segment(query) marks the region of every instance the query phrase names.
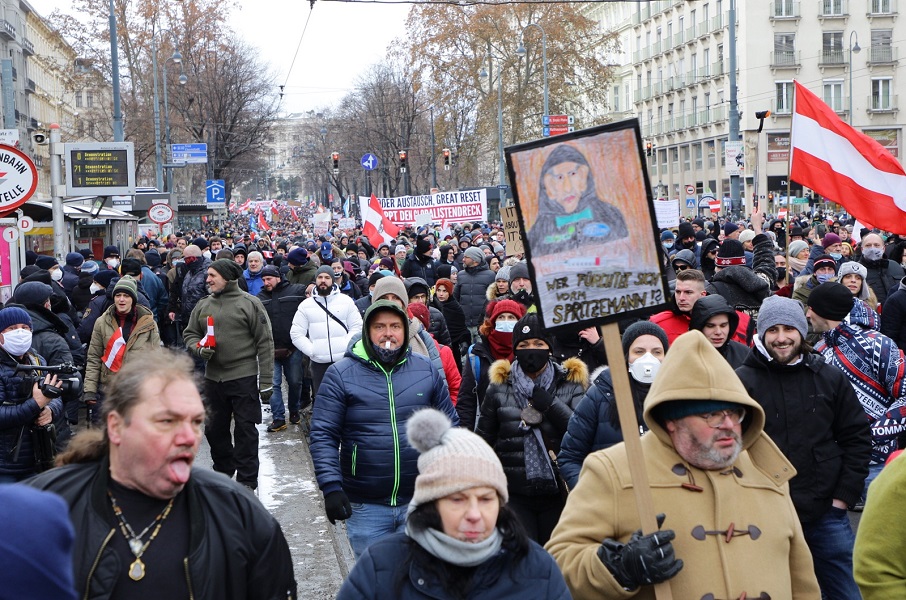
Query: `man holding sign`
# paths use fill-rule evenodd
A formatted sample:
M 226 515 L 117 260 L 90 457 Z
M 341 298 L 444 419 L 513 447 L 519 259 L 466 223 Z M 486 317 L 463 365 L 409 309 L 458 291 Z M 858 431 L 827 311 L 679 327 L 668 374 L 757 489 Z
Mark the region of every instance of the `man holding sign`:
M 679 337 L 664 360 L 645 402 L 644 418 L 651 431 L 641 438 L 655 512 L 664 514 L 657 520 L 669 527 L 642 536 L 629 467 L 630 458 L 623 443 L 589 455 L 547 547 L 560 566 L 574 599 L 628 596 L 627 592 L 638 592 L 636 598 L 654 598 L 653 584 L 667 582 L 675 598 L 820 598 L 812 560 L 789 494 L 788 482 L 797 472 L 763 431 L 765 417 L 762 408 L 748 394 L 733 370 L 699 331 L 691 331 Z

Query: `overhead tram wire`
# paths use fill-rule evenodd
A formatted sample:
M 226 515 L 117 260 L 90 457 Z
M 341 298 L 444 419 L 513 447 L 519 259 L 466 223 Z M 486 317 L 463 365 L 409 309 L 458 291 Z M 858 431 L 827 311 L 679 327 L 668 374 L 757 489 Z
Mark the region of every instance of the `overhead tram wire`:
M 390 5 L 404 4 L 421 5 L 447 5 L 463 7 L 482 5 L 490 5 L 495 6 L 529 4 L 539 5 L 548 4 L 581 4 L 614 3 L 647 3 L 651 0 L 502 0 L 498 1 L 492 0 L 319 0 L 323 2 L 334 2 L 369 5 L 379 5 L 383 4 Z M 309 0 L 313 5 L 316 0 Z
M 306 31 L 308 26 L 315 2 L 315 0 L 310 0 L 311 8 L 300 36 L 300 38 L 289 69 L 287 73 L 285 84 L 279 86 L 280 91 L 279 96 L 281 104 L 284 94 L 284 90 L 287 85 L 300 49 Z

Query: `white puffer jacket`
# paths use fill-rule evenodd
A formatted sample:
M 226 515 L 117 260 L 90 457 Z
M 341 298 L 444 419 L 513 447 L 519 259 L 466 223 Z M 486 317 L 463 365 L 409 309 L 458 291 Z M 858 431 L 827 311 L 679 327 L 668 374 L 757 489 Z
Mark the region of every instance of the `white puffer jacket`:
M 293 320 L 290 333 L 291 340 L 298 349 L 317 363 L 333 363 L 344 357 L 347 347 L 352 336 L 361 332 L 362 324 L 361 314 L 350 297 L 340 292 L 339 288 L 335 285 L 328 296 L 314 295 L 300 303 Z M 348 332 L 334 319 L 327 314 L 325 307 L 347 326 Z

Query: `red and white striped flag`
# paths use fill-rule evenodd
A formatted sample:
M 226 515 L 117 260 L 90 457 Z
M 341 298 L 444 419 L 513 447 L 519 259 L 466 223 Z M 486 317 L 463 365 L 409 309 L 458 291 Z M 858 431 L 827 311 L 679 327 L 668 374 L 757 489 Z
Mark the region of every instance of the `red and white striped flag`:
M 876 141 L 843 122 L 829 106 L 797 81 L 795 85 L 795 99 L 791 135 L 790 176 L 792 180 L 845 207 L 848 212 L 869 228 L 876 227 L 899 234 L 906 234 L 906 173 L 895 157 Z
M 372 194 L 363 216 L 363 233 L 368 239 L 373 248 L 378 248 L 382 243 L 387 243 L 396 238 L 399 233 L 399 228 L 384 215 L 381 205 L 376 196 Z
M 270 231 L 270 227 L 265 218 L 263 214 L 259 212 L 258 215 L 258 225 L 259 229 L 266 231 Z
M 207 328 L 205 336 L 198 341 L 197 346 L 199 348 L 216 348 L 216 340 L 214 332 L 214 325 L 213 316 L 207 316 Z
M 106 345 L 105 351 L 102 357 L 102 361 L 109 370 L 113 372 L 118 372 L 121 368 L 126 350 L 127 343 L 123 337 L 122 328 L 119 328 L 110 338 Z

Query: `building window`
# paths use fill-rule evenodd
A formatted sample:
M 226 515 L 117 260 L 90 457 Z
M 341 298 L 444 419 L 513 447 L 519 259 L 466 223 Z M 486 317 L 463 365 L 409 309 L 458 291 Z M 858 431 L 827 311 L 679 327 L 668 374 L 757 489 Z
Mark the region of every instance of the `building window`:
M 89 108 L 93 107 L 93 92 L 91 91 L 86 91 L 86 96 L 85 100 L 86 104 L 85 104 L 87 108 Z
M 891 0 L 871 0 L 870 5 L 870 12 L 873 14 L 890 14 L 891 10 Z
M 77 90 L 75 93 L 75 107 L 77 108 L 81 108 L 82 106 L 82 90 Z
M 616 113 L 620 111 L 620 85 L 614 85 L 613 90 L 613 109 Z
M 822 0 L 822 15 L 829 16 L 839 16 L 844 14 L 843 9 L 843 0 Z
M 716 157 L 715 140 L 710 140 L 705 142 L 705 146 L 707 154 L 708 160 L 708 168 L 712 169 L 716 167 Z
M 892 78 L 875 78 L 871 81 L 872 87 L 871 106 L 872 110 L 889 110 L 893 108 L 892 101 Z
M 825 64 L 844 64 L 843 39 L 843 32 L 823 32 L 822 37 L 822 53 L 821 62 Z
M 792 65 L 796 64 L 795 57 L 795 33 L 774 33 L 774 56 L 773 65 Z
M 725 160 L 726 156 L 725 146 L 728 141 L 728 138 L 723 138 L 719 140 L 721 150 L 720 153 L 720 166 L 725 168 L 726 164 Z
M 792 17 L 796 16 L 794 11 L 795 5 L 794 0 L 775 0 L 774 5 L 774 11 L 773 15 L 776 17 Z
M 679 150 L 677 146 L 670 148 L 671 157 L 671 161 L 673 164 L 673 173 L 679 173 Z
M 693 151 L 695 163 L 695 169 L 700 170 L 703 168 L 703 152 L 701 143 L 697 143 L 692 146 L 693 147 Z
M 790 114 L 792 110 L 792 103 L 794 86 L 792 81 L 783 81 L 781 82 L 775 82 L 776 93 L 775 96 L 775 112 L 778 114 Z
M 690 148 L 688 145 L 684 145 L 681 149 L 683 166 L 683 170 L 687 171 L 691 170 L 690 153 Z
M 871 44 L 869 58 L 869 62 L 882 63 L 892 62 L 893 58 L 892 35 L 892 30 L 871 30 Z
M 831 107 L 834 111 L 839 113 L 845 111 L 845 106 L 843 92 L 843 80 L 825 80 L 823 83 L 823 99 L 826 104 Z

